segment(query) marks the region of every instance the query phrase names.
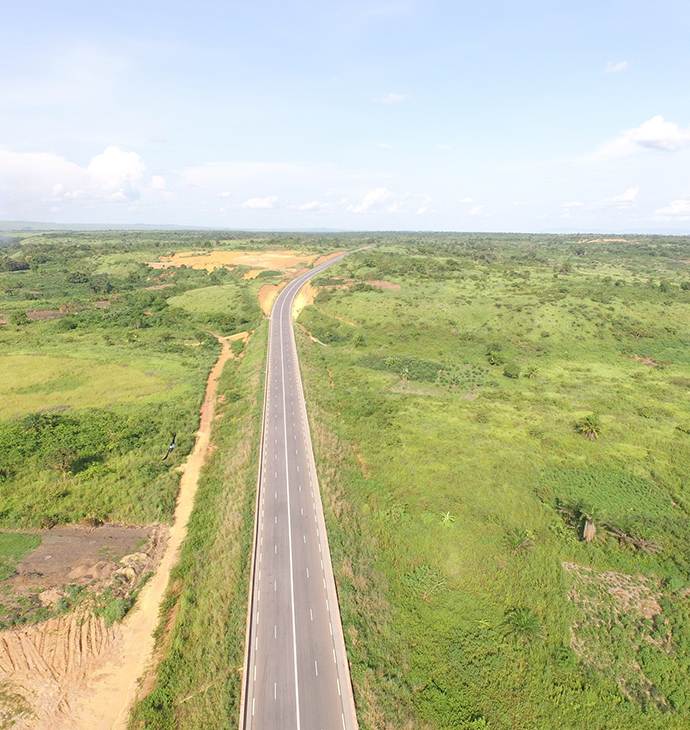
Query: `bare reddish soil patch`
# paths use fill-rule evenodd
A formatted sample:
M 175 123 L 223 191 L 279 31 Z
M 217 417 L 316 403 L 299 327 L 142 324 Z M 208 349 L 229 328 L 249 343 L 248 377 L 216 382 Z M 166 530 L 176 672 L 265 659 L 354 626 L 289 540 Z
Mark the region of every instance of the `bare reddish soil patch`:
M 53 310 L 34 310 L 26 313 L 28 319 L 32 320 L 41 321 L 59 318 L 65 316 L 65 314 L 59 311 Z
M 143 527 L 128 527 L 108 525 L 92 528 L 84 526 L 73 525 L 58 527 L 33 533 L 41 537 L 42 543 L 38 548 L 17 565 L 17 574 L 6 581 L 15 591 L 36 588 L 46 589 L 55 588 L 69 584 L 85 584 L 107 577 L 116 571 L 122 558 L 132 553 L 149 554 L 155 563 L 160 557 L 160 549 L 168 529 L 159 525 Z
M 157 290 L 161 290 L 167 288 L 175 286 L 175 282 L 169 282 L 167 283 L 159 284 L 147 287 L 145 287 L 145 289 L 153 291 Z
M 259 304 L 266 317 L 269 317 L 274 303 L 280 290 L 288 283 L 285 280 L 278 285 L 266 284 L 259 288 L 258 297 Z
M 600 238 L 598 239 L 583 239 L 577 242 L 580 243 L 584 243 L 605 242 L 630 242 L 629 239 L 621 238 Z
M 382 289 L 394 290 L 398 290 L 402 287 L 399 284 L 385 280 L 367 280 L 365 283 L 375 288 Z
M 649 367 L 656 367 L 660 364 L 649 357 L 642 357 L 635 354 L 630 357 L 635 361 L 641 363 Z

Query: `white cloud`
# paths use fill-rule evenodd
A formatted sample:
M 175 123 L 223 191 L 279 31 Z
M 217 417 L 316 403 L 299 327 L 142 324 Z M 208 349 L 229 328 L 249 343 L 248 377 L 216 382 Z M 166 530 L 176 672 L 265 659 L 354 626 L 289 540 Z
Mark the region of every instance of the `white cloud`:
M 628 69 L 629 65 L 627 61 L 622 61 L 615 63 L 609 61 L 606 66 L 602 73 L 605 74 L 615 74 L 620 73 Z
M 380 209 L 383 205 L 385 203 L 393 197 L 393 194 L 384 187 L 378 187 L 365 195 L 360 205 L 357 206 L 353 205 L 348 206 L 347 211 L 355 213 L 360 213 L 369 211 L 373 209 Z
M 385 95 L 379 100 L 383 103 L 396 103 L 404 101 L 409 98 L 409 94 L 389 93 Z
M 222 191 L 224 192 L 220 192 L 218 195 L 219 198 L 228 198 L 232 197 L 232 193 L 228 191 Z
M 484 206 L 480 205 L 476 206 L 475 206 L 468 211 L 470 215 L 478 215 L 482 211 Z
M 416 212 L 418 215 L 422 215 L 426 213 L 430 210 L 431 203 L 433 202 L 432 197 L 426 196 L 423 201 L 419 208 L 418 208 Z
M 655 211 L 654 216 L 654 220 L 690 220 L 690 199 L 679 199 L 672 201 L 669 205 Z
M 461 198 L 459 202 L 463 204 L 469 204 L 473 202 L 473 198 L 469 197 Z
M 154 175 L 151 180 L 151 188 L 158 190 L 164 190 L 166 187 L 166 181 L 164 177 L 159 175 Z
M 629 188 L 620 195 L 604 199 L 593 205 L 592 208 L 595 209 L 609 208 L 614 209 L 627 209 L 635 207 L 635 201 L 639 192 L 639 186 L 634 186 L 636 187 Z
M 257 197 L 249 199 L 242 204 L 242 208 L 249 209 L 270 209 L 275 208 L 278 201 L 278 197 L 274 195 L 264 198 L 259 198 Z
M 103 153 L 92 158 L 87 170 L 92 179 L 101 185 L 104 194 L 114 200 L 133 200 L 139 197 L 139 191 L 135 184 L 142 177 L 146 167 L 137 153 L 133 152 L 127 152 L 115 146 L 108 146 Z
M 138 199 L 141 193 L 140 182 L 146 167 L 137 153 L 125 151 L 115 146 L 110 146 L 100 154 L 93 157 L 88 166 L 82 167 L 54 153 L 20 153 L 0 148 L 0 168 L 2 175 L 0 182 L 0 196 L 3 200 L 5 212 L 9 215 L 34 216 L 40 219 L 47 211 L 56 212 L 63 205 L 79 204 L 82 208 L 91 207 L 97 203 L 128 202 Z
M 690 146 L 690 129 L 681 129 L 676 123 L 664 121 L 662 115 L 656 115 L 638 127 L 625 132 L 617 139 L 609 143 L 597 153 L 598 157 L 610 158 L 627 156 L 644 149 L 672 152 Z
M 585 204 L 581 201 L 569 201 L 571 202 L 564 203 L 563 206 L 565 208 L 570 208 L 583 207 Z
M 448 144 L 437 144 L 436 148 L 441 151 L 450 151 L 452 150 L 452 146 Z
M 385 142 L 381 142 L 376 145 L 378 148 L 385 149 L 393 149 L 393 145 Z

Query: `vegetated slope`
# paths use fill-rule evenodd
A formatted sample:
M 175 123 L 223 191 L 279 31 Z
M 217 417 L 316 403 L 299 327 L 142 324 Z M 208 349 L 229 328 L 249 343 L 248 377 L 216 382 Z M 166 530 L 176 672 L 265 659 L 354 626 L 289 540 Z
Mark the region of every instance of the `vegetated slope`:
M 362 728 L 429 726 L 437 728 L 685 728 L 690 721 L 690 682 L 688 678 L 690 547 L 688 475 L 690 471 L 690 344 L 687 331 L 690 307 L 689 243 L 686 239 L 639 238 L 632 242 L 581 243 L 573 237 L 440 236 L 386 238 L 379 249 L 350 256 L 319 282 L 323 291 L 299 319 L 326 347 L 301 334 L 298 338 L 347 640 Z M 376 290 L 363 282 L 384 279 L 401 284 L 400 290 Z

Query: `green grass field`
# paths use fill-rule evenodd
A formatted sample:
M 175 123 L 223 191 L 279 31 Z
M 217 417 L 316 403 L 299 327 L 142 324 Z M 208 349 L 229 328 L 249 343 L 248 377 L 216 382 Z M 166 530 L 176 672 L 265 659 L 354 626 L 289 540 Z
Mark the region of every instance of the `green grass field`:
M 687 259 L 690 245 L 683 240 L 593 246 L 583 251 L 564 237 L 548 241 L 461 237 L 444 243 L 442 236 L 353 255 L 328 272 L 331 280 L 350 282 L 348 290 L 325 285 L 314 306 L 304 310 L 299 319 L 327 348 L 300 334 L 300 347 L 345 625 L 362 727 L 507 728 L 683 728 L 690 722 L 686 645 L 690 638 L 685 591 L 690 586 L 689 503 L 690 318 L 689 272 L 668 258 Z M 579 421 L 598 413 L 600 438 L 591 441 L 577 431 Z M 400 290 L 376 290 L 360 282 L 380 278 L 400 284 Z M 586 514 L 591 517 L 597 533 L 589 545 L 581 539 Z
M 0 418 L 5 419 L 27 414 L 33 411 L 53 409 L 57 407 L 77 408 L 86 407 L 98 408 L 140 399 L 165 390 L 169 383 L 159 376 L 122 364 L 109 364 L 87 359 L 34 355 L 0 355 L 0 368 L 4 374 L 0 386 Z
M 29 535 L 17 533 L 0 533 L 0 581 L 4 580 L 14 573 L 17 564 L 34 550 L 41 545 L 41 538 L 36 535 Z

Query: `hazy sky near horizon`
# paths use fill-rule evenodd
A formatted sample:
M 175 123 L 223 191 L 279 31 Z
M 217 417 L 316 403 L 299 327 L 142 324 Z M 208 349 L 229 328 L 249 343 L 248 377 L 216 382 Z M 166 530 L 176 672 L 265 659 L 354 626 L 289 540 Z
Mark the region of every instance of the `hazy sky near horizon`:
M 4 0 L 0 52 L 0 219 L 71 223 L 137 223 L 259 228 L 301 228 L 526 231 L 690 231 L 690 4 L 685 0 L 352 0 L 223 0 L 120 0 L 116 3 L 69 0 Z

